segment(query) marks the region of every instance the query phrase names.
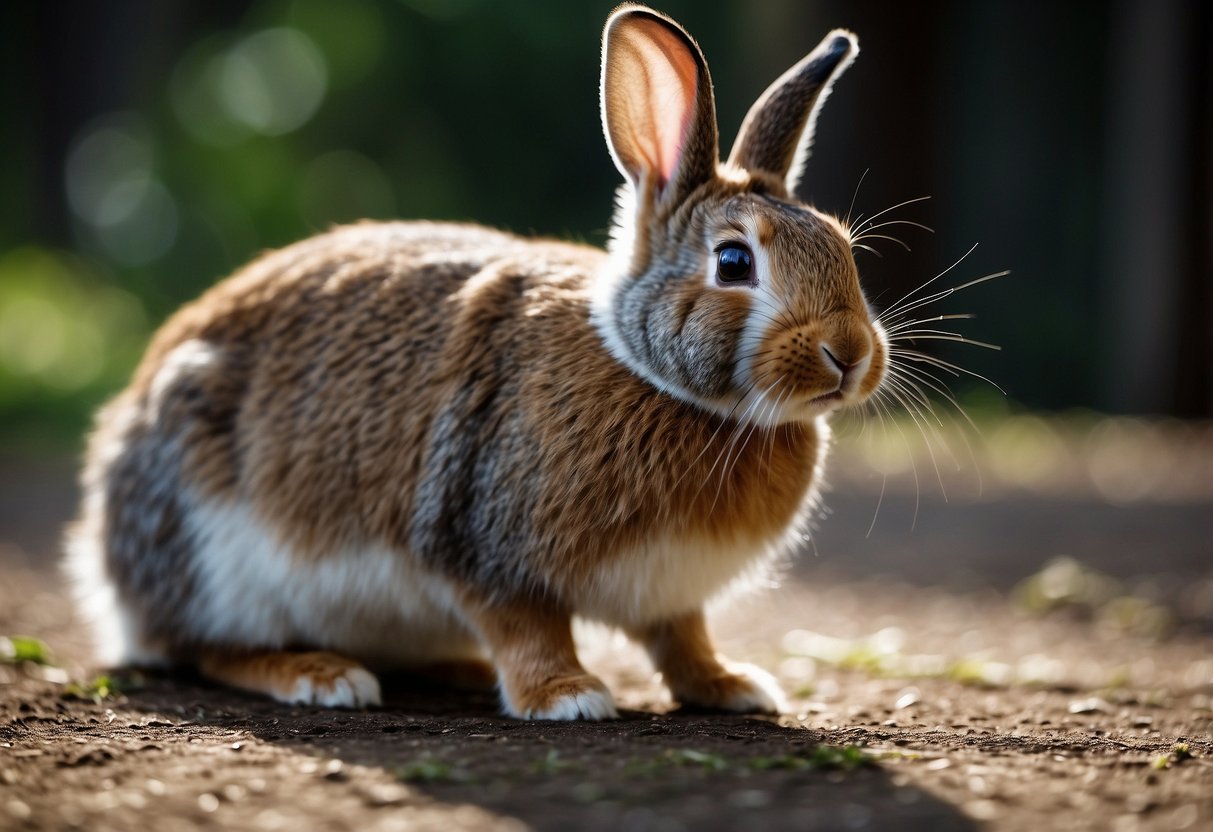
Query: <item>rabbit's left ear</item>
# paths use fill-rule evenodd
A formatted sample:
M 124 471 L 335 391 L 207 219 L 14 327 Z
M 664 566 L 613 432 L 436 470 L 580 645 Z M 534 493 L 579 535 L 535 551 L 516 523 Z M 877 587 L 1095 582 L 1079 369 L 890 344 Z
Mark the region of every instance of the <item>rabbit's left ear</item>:
M 773 83 L 751 107 L 740 129 L 729 159 L 730 163 L 754 172 L 763 171 L 784 180 L 789 193 L 793 192 L 800 178 L 812 140 L 817 115 L 835 80 L 847 68 L 859 51 L 856 36 L 844 30 L 834 30 L 813 51 Z
M 690 35 L 671 19 L 641 6 L 626 6 L 612 14 L 605 27 L 603 43 L 601 100 L 603 122 L 610 151 L 618 167 L 644 197 L 670 209 L 681 202 L 690 192 L 714 176 L 719 157 L 718 134 L 711 81 L 702 54 Z

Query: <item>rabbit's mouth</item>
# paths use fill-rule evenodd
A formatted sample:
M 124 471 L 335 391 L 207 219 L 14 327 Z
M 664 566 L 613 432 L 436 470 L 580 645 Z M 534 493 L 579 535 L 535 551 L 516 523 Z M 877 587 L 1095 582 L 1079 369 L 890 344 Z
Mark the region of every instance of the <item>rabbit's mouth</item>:
M 813 418 L 827 413 L 836 409 L 846 403 L 847 395 L 839 389 L 828 393 L 818 395 L 802 400 L 798 408 L 801 414 L 801 418 Z
M 829 393 L 813 397 L 806 402 L 806 406 L 813 407 L 827 407 L 831 405 L 843 403 L 845 396 L 841 389 Z

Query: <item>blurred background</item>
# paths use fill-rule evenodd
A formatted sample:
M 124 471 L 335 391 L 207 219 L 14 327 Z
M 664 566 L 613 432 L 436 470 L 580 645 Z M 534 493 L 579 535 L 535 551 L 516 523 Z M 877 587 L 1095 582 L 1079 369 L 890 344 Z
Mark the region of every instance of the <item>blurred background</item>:
M 13 5 L 0 37 L 8 70 L 1 74 L 0 192 L 0 435 L 5 446 L 75 448 L 95 406 L 124 382 L 151 330 L 175 307 L 261 251 L 356 218 L 451 218 L 602 243 L 618 178 L 603 144 L 597 111 L 598 35 L 613 2 L 449 0 L 178 0 L 65 1 Z M 883 216 L 933 227 L 889 226 L 913 251 L 888 240 L 869 240 L 882 256 L 858 252 L 867 289 L 879 308 L 901 296 L 980 244 L 941 286 L 1005 269 L 1013 274 L 948 300 L 939 312 L 973 312 L 964 334 L 1003 347 L 997 354 L 965 347 L 937 352 L 997 381 L 1009 398 L 968 378 L 954 385 L 969 407 L 1208 417 L 1213 411 L 1213 357 L 1211 104 L 1213 6 L 1196 0 L 882 3 L 857 0 L 669 1 L 661 5 L 698 37 L 714 74 L 725 153 L 746 109 L 767 84 L 836 25 L 857 31 L 864 51 L 826 106 L 801 195 L 826 211 L 867 215 L 924 196 Z
M 1199 633 L 1195 655 L 1207 657 L 1213 610 L 1213 4 L 1199 0 L 932 0 L 896 3 L 871 0 L 668 0 L 660 4 L 700 40 L 713 74 L 725 148 L 757 95 L 835 26 L 858 32 L 863 52 L 826 103 L 800 196 L 827 212 L 902 222 L 878 230 L 902 241 L 872 239 L 856 254 L 868 294 L 882 310 L 970 254 L 925 292 L 1010 269 L 1012 275 L 970 287 L 918 313 L 976 315 L 939 325 L 1002 349 L 926 340 L 919 347 L 998 383 L 922 365 L 951 386 L 974 426 L 936 393 L 884 418 L 843 417 L 829 469 L 830 495 L 785 592 L 791 613 L 746 607 L 752 625 L 811 627 L 850 638 L 890 625 L 917 637 L 988 633 L 976 640 L 1007 660 L 1063 650 L 1106 658 L 1111 643 L 1149 656 L 1156 639 Z M 125 383 L 152 330 L 178 306 L 259 253 L 356 218 L 447 218 L 602 244 L 619 178 L 604 145 L 598 115 L 599 32 L 615 0 L 174 0 L 63 0 L 9 4 L 0 33 L 0 102 L 0 542 L 0 632 L 61 633 L 64 597 L 53 570 L 63 525 L 75 509 L 77 460 L 92 411 Z M 1104 647 L 1089 649 L 1086 632 L 1043 636 L 1023 622 L 1059 610 L 1096 625 Z M 1013 605 L 1016 625 L 990 624 L 1002 600 Z M 1213 683 L 1213 662 L 1188 672 L 1192 685 Z M 1160 685 L 1150 668 L 1180 667 L 1160 661 L 1137 674 L 1141 684 Z

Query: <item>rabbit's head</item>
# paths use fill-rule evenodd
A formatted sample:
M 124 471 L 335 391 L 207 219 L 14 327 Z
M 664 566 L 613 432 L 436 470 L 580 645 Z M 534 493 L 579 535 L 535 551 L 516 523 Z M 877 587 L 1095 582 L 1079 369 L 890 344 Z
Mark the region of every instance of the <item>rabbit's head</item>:
M 871 314 L 860 285 L 847 231 L 838 220 L 798 201 L 793 193 L 807 155 L 817 113 L 832 84 L 859 51 L 854 35 L 838 29 L 773 84 L 750 109 L 727 162 L 720 162 L 713 90 L 707 67 L 697 44 L 677 23 L 645 7 L 627 6 L 615 11 L 605 26 L 602 71 L 602 116 L 610 152 L 626 181 L 620 192 L 608 272 L 599 277 L 593 309 L 594 321 L 615 356 L 660 389 L 686 401 L 741 420 L 770 424 L 810 419 L 833 408 L 862 401 L 881 384 L 887 361 L 886 337 Z

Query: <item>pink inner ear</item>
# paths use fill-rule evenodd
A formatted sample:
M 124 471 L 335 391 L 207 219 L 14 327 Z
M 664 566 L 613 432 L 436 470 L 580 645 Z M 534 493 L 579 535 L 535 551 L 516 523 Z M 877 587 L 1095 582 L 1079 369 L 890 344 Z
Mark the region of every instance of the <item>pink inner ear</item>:
M 693 116 L 697 90 L 698 68 L 695 58 L 681 40 L 665 26 L 655 20 L 642 20 L 637 23 L 644 36 L 636 39 L 635 45 L 642 59 L 647 92 L 645 104 L 648 118 L 641 121 L 648 124 L 652 134 L 641 141 L 655 151 L 656 159 L 650 159 L 663 184 L 672 180 L 683 151 Z

